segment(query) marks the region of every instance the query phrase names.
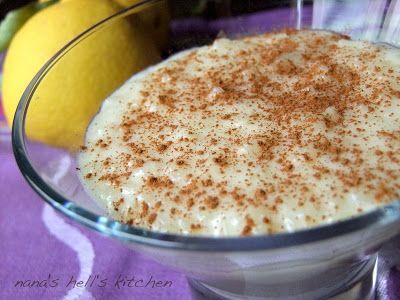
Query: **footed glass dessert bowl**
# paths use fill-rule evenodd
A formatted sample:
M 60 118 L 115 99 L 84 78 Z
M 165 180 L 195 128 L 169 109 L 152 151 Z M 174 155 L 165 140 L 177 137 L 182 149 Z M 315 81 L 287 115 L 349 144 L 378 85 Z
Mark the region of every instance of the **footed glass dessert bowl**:
M 43 92 L 50 83 L 59 82 L 64 95 L 55 109 L 62 109 L 67 105 L 74 107 L 79 99 L 68 99 L 68 89 L 75 88 L 69 84 L 67 70 L 81 67 L 76 63 L 90 61 L 91 57 L 82 57 L 81 47 L 90 44 L 103 42 L 111 27 L 120 22 L 132 22 L 137 15 L 149 12 L 163 1 L 152 0 L 140 2 L 100 22 L 77 37 L 65 46 L 44 65 L 26 89 L 17 108 L 12 131 L 14 152 L 19 168 L 33 189 L 47 202 L 60 212 L 73 220 L 112 238 L 119 240 L 129 247 L 186 274 L 190 285 L 201 294 L 213 299 L 324 299 L 328 298 L 347 299 L 373 299 L 376 278 L 377 252 L 382 244 L 400 233 L 400 201 L 395 199 L 391 203 L 360 215 L 340 221 L 295 231 L 264 235 L 224 237 L 199 236 L 164 233 L 122 223 L 110 218 L 87 193 L 78 175 L 77 152 L 85 142 L 81 131 L 65 133 L 65 138 L 75 142 L 61 142 L 63 148 L 49 145 L 31 137 L 29 126 L 35 122 L 35 107 L 47 94 Z M 328 30 L 348 35 L 353 39 L 389 44 L 396 47 L 400 44 L 399 31 L 397 19 L 400 7 L 397 1 L 322 1 L 315 1 L 264 1 L 246 1 L 246 5 L 239 5 L 229 1 L 219 1 L 214 13 L 210 11 L 198 16 L 179 16 L 170 23 L 170 36 L 168 42 L 158 40 L 165 58 L 178 51 L 212 43 L 219 35 L 235 38 L 286 28 Z M 87 67 L 84 76 L 97 73 L 99 69 Z M 54 114 L 54 107 L 48 107 L 48 117 Z M 133 74 L 129 74 L 121 80 L 120 85 Z M 104 60 L 120 59 L 105 56 Z M 63 139 L 64 133 L 60 131 L 59 136 Z M 53 101 L 59 101 L 56 94 Z M 88 88 L 96 89 L 97 85 Z M 102 80 L 107 81 L 107 75 Z

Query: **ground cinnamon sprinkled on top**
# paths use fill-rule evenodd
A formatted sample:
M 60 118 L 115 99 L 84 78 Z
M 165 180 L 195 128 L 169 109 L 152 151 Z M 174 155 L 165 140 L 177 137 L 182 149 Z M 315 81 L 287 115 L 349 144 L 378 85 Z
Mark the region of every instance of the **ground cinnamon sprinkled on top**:
M 88 129 L 86 143 L 79 156 L 79 172 L 89 191 L 113 217 L 129 224 L 166 232 L 220 236 L 265 234 L 298 229 L 334 221 L 369 211 L 399 198 L 400 188 L 400 62 L 398 49 L 349 40 L 347 36 L 327 32 L 290 29 L 236 40 L 218 39 L 212 45 L 186 51 L 131 78 L 127 83 L 108 98 Z

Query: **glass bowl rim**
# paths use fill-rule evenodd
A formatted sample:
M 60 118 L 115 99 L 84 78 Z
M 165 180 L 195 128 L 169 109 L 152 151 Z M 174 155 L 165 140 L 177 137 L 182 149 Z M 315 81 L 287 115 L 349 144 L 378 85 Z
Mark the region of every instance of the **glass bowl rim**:
M 400 199 L 367 213 L 337 222 L 317 226 L 292 232 L 287 232 L 265 235 L 222 237 L 183 235 L 157 232 L 124 224 L 104 216 L 98 215 L 78 205 L 64 197 L 48 185 L 35 170 L 30 162 L 26 148 L 24 131 L 26 114 L 32 97 L 41 81 L 57 62 L 80 42 L 104 26 L 108 23 L 163 0 L 143 0 L 120 11 L 100 21 L 77 36 L 58 51 L 52 58 L 48 60 L 31 81 L 23 93 L 15 113 L 12 129 L 12 147 L 17 164 L 22 174 L 35 192 L 41 196 L 46 202 L 66 216 L 75 221 L 108 236 L 116 238 L 126 242 L 132 242 L 148 246 L 179 250 L 204 251 L 226 251 L 230 252 L 241 251 L 249 251 L 272 250 L 281 248 L 297 246 L 339 237 L 365 229 L 369 227 L 385 225 L 400 221 Z

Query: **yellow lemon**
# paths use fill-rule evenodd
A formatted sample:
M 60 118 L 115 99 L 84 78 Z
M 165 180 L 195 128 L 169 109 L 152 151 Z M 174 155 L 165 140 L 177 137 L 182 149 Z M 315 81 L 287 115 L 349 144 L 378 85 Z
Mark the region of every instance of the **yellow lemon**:
M 54 65 L 38 87 L 31 102 L 26 119 L 26 130 L 28 137 L 51 145 L 74 150 L 83 142 L 84 132 L 89 122 L 98 109 L 101 101 L 135 72 L 156 61 L 158 57 L 156 46 L 146 35 L 140 20 L 136 20 L 133 25 L 131 20 L 121 19 L 115 20 L 83 40 Z M 120 6 L 110 0 L 76 0 L 74 1 L 62 1 L 41 11 L 28 20 L 13 38 L 5 59 L 3 74 L 3 103 L 7 122 L 11 124 L 16 107 L 23 92 L 36 73 L 58 50 L 74 37 L 94 24 L 118 11 Z
M 161 50 L 166 45 L 168 40 L 169 30 L 170 15 L 168 1 L 163 1 L 155 4 L 151 7 L 149 7 L 138 13 L 138 16 L 144 24 Z M 127 7 L 136 3 L 141 0 L 113 0 L 122 6 Z

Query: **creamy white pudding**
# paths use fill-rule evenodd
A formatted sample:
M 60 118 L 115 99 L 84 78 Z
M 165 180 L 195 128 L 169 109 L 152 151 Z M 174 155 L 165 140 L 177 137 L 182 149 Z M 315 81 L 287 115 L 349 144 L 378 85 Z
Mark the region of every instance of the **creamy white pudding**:
M 161 232 L 218 236 L 266 234 L 291 231 L 324 223 L 329 223 L 365 212 L 400 198 L 400 50 L 391 47 L 352 40 L 345 36 L 329 32 L 285 30 L 236 40 L 218 39 L 211 45 L 182 52 L 132 77 L 106 100 L 87 130 L 85 145 L 79 155 L 80 176 L 88 192 L 112 217 L 123 222 Z

